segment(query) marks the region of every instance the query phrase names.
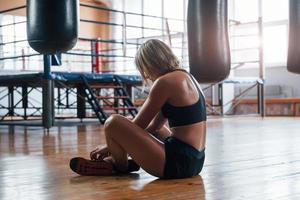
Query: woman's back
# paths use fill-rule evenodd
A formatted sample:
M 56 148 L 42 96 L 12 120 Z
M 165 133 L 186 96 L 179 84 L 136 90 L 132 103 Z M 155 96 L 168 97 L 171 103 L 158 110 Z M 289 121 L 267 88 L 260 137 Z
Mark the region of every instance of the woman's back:
M 167 101 L 162 108 L 162 112 L 165 117 L 169 120 L 170 129 L 175 137 L 191 145 L 197 149 L 201 150 L 205 147 L 206 127 L 206 119 L 205 100 L 199 85 L 198 85 L 190 74 L 182 70 L 176 70 L 161 77 L 161 79 L 165 79 L 164 83 L 165 82 L 169 85 L 171 92 L 169 93 L 169 97 Z

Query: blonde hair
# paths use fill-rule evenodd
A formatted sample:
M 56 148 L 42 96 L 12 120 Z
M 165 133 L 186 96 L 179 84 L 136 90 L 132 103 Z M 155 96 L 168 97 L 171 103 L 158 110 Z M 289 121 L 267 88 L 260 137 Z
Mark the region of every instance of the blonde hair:
M 150 39 L 141 45 L 138 50 L 135 57 L 135 64 L 138 70 L 145 81 L 148 79 L 146 78 L 159 76 L 175 70 L 179 68 L 180 67 L 180 63 L 178 59 L 174 54 L 168 45 L 161 41 L 156 39 Z

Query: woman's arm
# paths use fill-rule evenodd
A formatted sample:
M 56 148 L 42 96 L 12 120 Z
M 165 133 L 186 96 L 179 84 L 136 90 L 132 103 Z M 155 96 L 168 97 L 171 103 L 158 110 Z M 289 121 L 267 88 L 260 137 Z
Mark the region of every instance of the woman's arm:
M 143 129 L 145 129 L 149 126 L 152 121 L 156 124 L 156 126 L 161 123 L 159 119 L 155 120 L 156 117 L 159 113 L 163 105 L 167 100 L 169 96 L 169 91 L 167 81 L 162 78 L 158 78 L 154 83 L 147 98 L 136 117 L 134 118 L 133 122 L 139 126 Z M 154 124 L 149 127 L 151 128 L 151 126 L 154 128 Z
M 163 126 L 158 130 L 154 133 L 154 136 L 161 141 L 164 142 L 166 138 L 172 135 L 172 133 L 170 129 L 165 125 Z
M 150 123 L 146 129 L 148 132 L 153 133 L 157 131 L 163 127 L 167 120 L 162 114 L 163 113 L 159 112 Z
M 161 112 L 159 112 L 151 122 L 147 128 L 146 127 L 146 131 L 150 133 L 158 139 L 163 142 L 166 138 L 172 135 L 172 133 L 168 127 L 164 124 L 167 122 L 167 119 L 163 116 Z

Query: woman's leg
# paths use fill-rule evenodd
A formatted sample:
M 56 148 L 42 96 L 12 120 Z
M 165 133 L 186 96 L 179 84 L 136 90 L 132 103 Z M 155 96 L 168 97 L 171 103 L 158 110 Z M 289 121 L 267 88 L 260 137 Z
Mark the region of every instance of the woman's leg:
M 104 129 L 107 141 L 108 148 L 112 156 L 114 163 L 118 170 L 125 171 L 127 168 L 127 154 L 129 154 L 144 170 L 153 175 L 159 177 L 163 176 L 165 160 L 165 155 L 164 144 L 152 136 L 147 132 L 126 118 L 120 115 L 113 115 L 106 121 Z

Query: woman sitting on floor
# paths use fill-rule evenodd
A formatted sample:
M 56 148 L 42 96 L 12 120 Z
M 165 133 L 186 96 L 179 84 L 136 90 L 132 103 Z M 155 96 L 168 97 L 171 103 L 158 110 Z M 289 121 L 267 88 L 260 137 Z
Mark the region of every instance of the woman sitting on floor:
M 204 96 L 199 86 L 192 75 L 180 68 L 178 59 L 167 45 L 159 40 L 152 39 L 142 44 L 137 53 L 135 59 L 135 63 L 141 75 L 145 81 L 150 80 L 153 82 L 149 95 L 137 115 L 132 121 L 120 115 L 113 115 L 108 118 L 104 126 L 104 130 L 106 138 L 107 146 L 102 148 L 98 147 L 90 153 L 91 160 L 77 157 L 70 160 L 70 166 L 73 171 L 81 175 L 111 175 L 119 173 L 126 173 L 139 170 L 139 165 L 147 172 L 154 176 L 162 178 L 184 178 L 198 175 L 202 169 L 205 157 L 206 121 L 206 109 Z M 165 125 L 168 120 L 169 128 Z M 128 160 L 128 154 L 132 159 Z

